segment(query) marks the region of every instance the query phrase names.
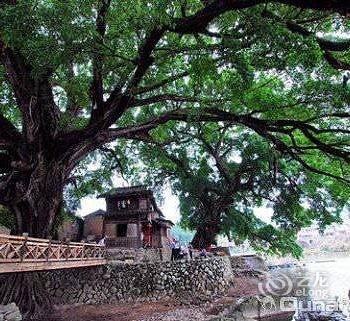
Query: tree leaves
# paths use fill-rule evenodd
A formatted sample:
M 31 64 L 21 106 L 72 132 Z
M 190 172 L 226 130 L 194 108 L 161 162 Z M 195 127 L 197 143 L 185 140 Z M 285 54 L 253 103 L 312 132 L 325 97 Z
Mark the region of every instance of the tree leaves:
M 349 172 L 349 92 L 341 73 L 333 68 L 346 69 L 348 62 L 347 47 L 340 53 L 337 32 L 349 32 L 349 22 L 328 11 L 297 10 L 287 5 L 264 3 L 241 8 L 239 3 L 210 2 L 210 7 L 202 1 L 111 1 L 105 16 L 105 33 L 100 33 L 98 28 L 100 0 L 41 1 L 22 1 L 12 5 L 2 5 L 0 9 L 0 32 L 4 50 L 8 52 L 2 59 L 7 71 L 1 74 L 1 115 L 14 124 L 20 133 L 27 128 L 38 128 L 47 122 L 46 98 L 53 92 L 56 106 L 51 106 L 55 113 L 52 140 L 42 136 L 38 145 L 47 149 L 33 154 L 47 155 L 47 164 L 60 157 L 59 162 L 73 159 L 63 176 L 76 176 L 76 188 L 67 188 L 67 196 L 75 207 L 80 197 L 101 191 L 111 186 L 113 173 L 123 168 L 131 182 L 143 181 L 158 186 L 168 179 L 180 199 L 183 220 L 193 227 L 217 221 L 221 231 L 239 239 L 250 238 L 255 246 L 274 251 L 300 253 L 294 241 L 296 230 L 316 219 L 322 227 L 337 220 L 342 207 L 347 205 Z M 265 223 L 254 217 L 254 207 L 268 205 L 274 209 L 274 225 Z M 33 125 L 31 117 L 25 118 L 25 111 L 38 111 L 33 107 L 39 95 L 43 78 L 46 87 L 42 107 Z M 13 164 L 35 157 L 21 154 L 27 147 L 13 153 Z M 28 75 L 19 69 L 17 57 L 23 58 L 29 70 Z M 114 137 L 134 138 L 151 144 L 119 140 L 111 144 Z M 89 155 L 106 143 L 113 153 L 100 152 Z M 99 88 L 99 97 L 95 97 L 96 82 Z M 336 45 L 337 52 L 332 52 L 331 45 Z M 23 97 L 17 97 L 19 88 Z M 25 96 L 25 105 L 19 100 Z M 80 159 L 80 165 L 71 173 Z M 169 116 L 165 124 L 163 116 Z

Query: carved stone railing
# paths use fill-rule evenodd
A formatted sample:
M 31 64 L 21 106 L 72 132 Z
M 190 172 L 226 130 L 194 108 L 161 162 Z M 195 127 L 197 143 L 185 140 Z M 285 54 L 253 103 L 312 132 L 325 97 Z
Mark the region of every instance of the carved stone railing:
M 35 266 L 40 266 L 41 271 L 45 269 L 45 266 L 50 269 L 79 266 L 96 265 L 105 263 L 106 251 L 103 245 L 84 243 L 70 242 L 64 243 L 47 239 L 32 238 L 25 236 L 18 236 L 4 235 L 0 234 L 0 271 L 7 271 L 9 264 L 14 264 L 19 270 L 21 265 L 33 266 L 35 271 Z

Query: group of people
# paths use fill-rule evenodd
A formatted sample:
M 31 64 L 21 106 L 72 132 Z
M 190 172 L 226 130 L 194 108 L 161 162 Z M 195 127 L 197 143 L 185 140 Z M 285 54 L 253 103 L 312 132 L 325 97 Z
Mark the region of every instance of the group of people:
M 193 248 L 191 244 L 183 245 L 176 239 L 172 239 L 170 243 L 171 253 L 171 261 L 179 260 L 183 259 L 187 260 L 191 260 L 194 258 L 193 251 L 194 253 Z M 205 249 L 201 249 L 199 256 L 203 258 L 207 258 L 207 253 Z
M 187 259 L 185 260 L 192 259 L 193 257 L 193 250 L 191 245 L 189 244 L 186 246 L 181 246 L 180 242 L 178 240 L 174 239 L 173 239 L 170 244 L 171 252 L 171 261 L 173 261 L 183 259 Z

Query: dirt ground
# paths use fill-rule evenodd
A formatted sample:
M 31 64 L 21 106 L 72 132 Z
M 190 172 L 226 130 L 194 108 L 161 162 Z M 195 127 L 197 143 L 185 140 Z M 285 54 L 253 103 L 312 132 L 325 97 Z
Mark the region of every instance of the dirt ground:
M 236 277 L 233 283 L 234 284 L 228 291 L 227 295 L 217 299 L 213 302 L 202 306 L 185 306 L 176 301 L 137 303 L 120 303 L 100 305 L 64 306 L 60 307 L 53 312 L 37 320 L 38 321 L 132 321 L 155 320 L 174 320 L 178 321 L 197 320 L 208 320 L 218 314 L 223 307 L 233 303 L 237 297 L 249 296 L 257 294 L 257 289 L 258 279 L 247 277 Z M 169 317 L 169 315 L 177 315 L 174 317 Z M 186 317 L 193 314 L 193 317 Z
M 176 308 L 175 302 L 153 302 L 149 303 L 137 303 L 133 304 L 121 303 L 98 305 L 66 306 L 62 306 L 49 315 L 44 316 L 37 321 L 132 321 L 140 320 L 141 317 L 146 317 L 154 315 L 156 313 L 164 313 L 172 310 Z

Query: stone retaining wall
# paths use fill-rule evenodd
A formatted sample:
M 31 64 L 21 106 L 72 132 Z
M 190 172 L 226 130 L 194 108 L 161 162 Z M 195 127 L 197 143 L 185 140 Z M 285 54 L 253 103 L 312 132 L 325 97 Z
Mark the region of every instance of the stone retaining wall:
M 155 249 L 151 248 L 145 249 L 141 248 L 141 249 L 114 248 L 113 248 L 107 248 L 108 258 L 109 260 L 114 261 L 138 262 L 151 262 L 170 261 L 171 257 L 171 252 L 170 248 L 163 248 Z
M 66 304 L 93 304 L 135 301 L 150 301 L 171 298 L 190 301 L 195 300 L 208 300 L 217 295 L 225 293 L 237 271 L 249 271 L 253 268 L 250 263 L 254 262 L 261 267 L 261 259 L 250 256 L 247 263 L 245 259 L 222 257 L 216 257 L 205 259 L 197 259 L 189 261 L 161 262 L 133 263 L 111 263 L 104 266 L 36 272 L 30 273 L 38 273 L 52 299 L 53 303 L 57 305 Z M 0 283 L 9 276 L 3 273 L 0 277 Z
M 92 304 L 132 301 L 148 301 L 171 298 L 194 298 L 205 299 L 222 293 L 228 288 L 232 273 L 229 258 L 214 258 L 202 260 L 130 264 L 112 264 L 100 267 L 69 270 L 59 270 L 47 272 L 42 272 L 42 277 L 48 290 L 52 296 L 54 304 L 78 304 L 87 303 Z

